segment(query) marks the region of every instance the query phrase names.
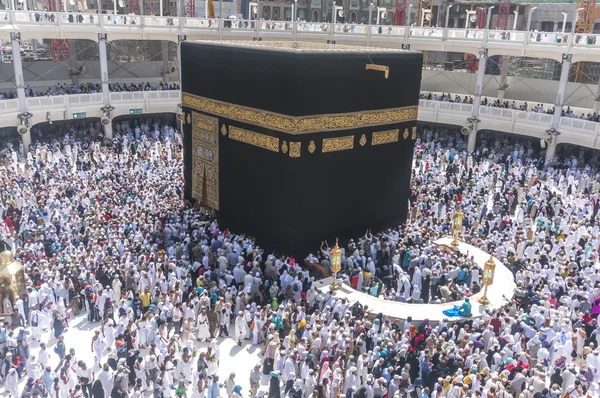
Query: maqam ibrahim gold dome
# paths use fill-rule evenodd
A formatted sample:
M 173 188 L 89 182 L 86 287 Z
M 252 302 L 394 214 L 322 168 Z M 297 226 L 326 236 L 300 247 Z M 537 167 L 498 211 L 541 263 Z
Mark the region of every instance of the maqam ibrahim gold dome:
M 0 275 L 14 275 L 23 269 L 23 267 L 18 261 L 14 260 L 13 254 L 9 249 L 0 253 Z

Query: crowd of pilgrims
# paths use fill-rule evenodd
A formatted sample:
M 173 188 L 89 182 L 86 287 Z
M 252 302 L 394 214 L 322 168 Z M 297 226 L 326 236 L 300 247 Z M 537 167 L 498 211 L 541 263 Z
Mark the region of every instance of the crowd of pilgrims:
M 468 154 L 460 134 L 425 129 L 416 142 L 408 221 L 404 225 L 374 234 L 369 232 L 343 245 L 341 280 L 366 293 L 405 302 L 462 302 L 481 287 L 479 272 L 467 255 L 440 250 L 431 242 L 448 234 L 453 212 L 460 206 L 465 214 L 461 239 L 493 254 L 511 269 L 519 287 L 501 309 L 485 312 L 481 318 L 455 317 L 436 323 L 389 319 L 386 314 L 317 289 L 308 269 L 317 264 L 329 271 L 332 250 L 326 243 L 302 260 L 266 252 L 250 237 L 221 229 L 211 213 L 183 201 L 182 138 L 171 120 L 128 120 L 114 124 L 114 141 L 102 140 L 102 127 L 96 123 L 57 128 L 51 134 L 38 136 L 27 155 L 9 145 L 0 151 L 1 240 L 25 267 L 28 287 L 20 297 L 1 297 L 4 325 L 0 327 L 0 382 L 9 397 L 194 397 L 345 398 L 572 397 L 598 397 L 600 329 L 596 319 L 600 312 L 597 226 L 599 176 L 591 160 L 576 152 L 547 164 L 533 144 L 513 138 L 484 135 L 475 152 Z M 228 341 L 237 346 L 254 347 L 255 362 L 224 369 L 221 347 Z M 71 336 L 86 333 L 94 361 L 84 362 Z M 80 319 L 82 331 L 71 325 Z
M 68 84 L 59 82 L 55 85 L 42 89 L 35 89 L 28 85 L 24 89 L 26 97 L 40 97 L 62 95 L 102 93 L 102 88 L 100 83 L 94 83 L 90 82 L 77 84 Z M 112 92 L 127 92 L 150 91 L 175 90 L 181 89 L 177 83 L 167 83 L 161 82 L 157 84 L 152 84 L 149 82 L 142 82 L 140 83 L 109 83 L 109 90 Z M 0 92 L 0 100 L 7 99 L 17 99 L 17 92 L 9 91 Z
M 550 106 L 540 103 L 533 105 L 525 101 L 518 103 L 514 100 L 489 99 L 486 97 L 481 98 L 481 105 L 486 106 L 524 111 L 549 114 L 554 114 L 554 106 Z M 422 93 L 419 98 L 423 99 L 457 103 L 473 104 L 473 96 L 469 95 L 460 95 L 456 94 L 453 96 L 448 93 L 440 93 L 442 94 L 430 93 L 426 94 Z M 580 119 L 597 122 L 600 121 L 600 116 L 595 112 L 591 112 L 578 114 L 569 106 L 565 106 L 561 112 L 561 116 L 566 117 Z

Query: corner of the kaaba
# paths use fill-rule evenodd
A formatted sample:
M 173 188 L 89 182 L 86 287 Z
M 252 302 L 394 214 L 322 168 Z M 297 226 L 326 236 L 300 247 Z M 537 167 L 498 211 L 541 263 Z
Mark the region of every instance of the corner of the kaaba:
M 332 245 L 336 237 L 341 243 L 363 235 L 367 229 L 377 232 L 401 224 L 407 217 L 422 61 L 422 54 L 414 52 L 359 51 L 355 50 L 299 53 L 201 43 L 183 43 L 182 48 L 182 70 L 185 198 L 201 200 L 217 211 L 219 226 L 255 237 L 257 245 L 268 251 L 303 258 L 310 252 L 315 253 L 324 239 Z M 367 64 L 388 67 L 389 77 L 379 68 L 368 70 Z

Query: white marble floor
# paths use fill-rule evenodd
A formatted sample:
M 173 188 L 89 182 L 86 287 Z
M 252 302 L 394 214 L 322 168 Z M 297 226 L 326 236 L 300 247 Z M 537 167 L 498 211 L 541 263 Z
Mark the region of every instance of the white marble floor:
M 350 303 L 359 302 L 364 306 L 368 306 L 369 313 L 373 316 L 382 313 L 392 318 L 404 320 L 410 315 L 415 323 L 420 323 L 426 318 L 432 322 L 436 323 L 447 317 L 443 311 L 463 304 L 464 300 L 441 304 L 413 304 L 390 301 L 355 290 L 345 283 L 334 295 L 348 299 Z M 484 311 L 497 309 L 506 304 L 507 300 L 513 297 L 516 285 L 511 271 L 498 259 L 492 257 L 496 266 L 494 282 L 489 288 L 487 294 L 490 304 L 482 305 L 478 301 L 483 295 L 483 290 L 470 298 L 472 306 L 472 319 L 481 317 Z M 474 257 L 474 261 L 482 270 L 486 261 L 490 260 L 490 255 L 478 248 L 461 241 L 457 249 L 462 253 Z M 329 285 L 334 281 L 331 277 L 315 282 L 316 287 L 325 293 L 329 290 Z M 436 244 L 449 246 L 452 239 L 448 237 L 436 240 Z
M 233 371 L 236 375 L 235 380 L 238 385 L 242 386 L 242 396 L 249 396 L 249 376 L 252 369 L 258 362 L 262 362 L 262 354 L 260 346 L 254 346 L 246 339 L 241 347 L 237 346 L 232 338 L 218 339 L 220 351 L 220 364 L 218 373 L 220 382 L 224 382 Z M 65 343 L 67 350 L 74 347 L 77 360 L 82 360 L 97 373 L 100 366 L 94 361 L 94 355 L 91 349 L 91 341 L 95 331 L 100 327 L 100 322 L 88 323 L 85 313 L 70 321 L 70 326 L 65 333 Z M 53 370 L 59 363 L 58 357 L 54 352 L 56 340 L 52 332 L 46 331 L 42 334 L 42 341 L 47 342 L 47 350 L 51 355 L 50 363 Z M 30 341 L 30 347 L 31 355 L 38 357 L 39 343 Z M 262 376 L 260 391 L 268 391 L 269 376 Z M 208 343 L 194 342 L 195 346 L 201 351 L 207 347 Z M 25 376 L 19 383 L 21 393 L 26 380 Z M 9 396 L 2 386 L 0 396 Z M 225 389 L 221 389 L 222 396 L 226 396 Z M 146 354 L 148 350 L 141 350 L 142 354 Z M 108 358 L 107 354 L 104 359 Z

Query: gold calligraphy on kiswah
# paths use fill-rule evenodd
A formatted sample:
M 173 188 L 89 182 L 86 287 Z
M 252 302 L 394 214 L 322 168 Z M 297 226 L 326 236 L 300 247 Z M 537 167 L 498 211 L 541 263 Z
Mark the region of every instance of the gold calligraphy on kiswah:
M 391 143 L 398 141 L 399 133 L 399 129 L 386 131 L 378 132 L 374 132 L 372 136 L 372 145 L 377 145 Z
M 329 138 L 323 139 L 322 148 L 322 153 L 340 151 L 353 149 L 354 145 L 354 136 L 342 136 L 344 137 Z
M 291 116 L 234 104 L 185 93 L 182 96 L 182 102 L 184 106 L 214 115 L 242 122 L 251 124 L 294 135 L 318 132 L 344 130 L 357 128 L 392 124 L 416 120 L 418 112 L 417 106 L 343 113 L 301 116 Z
M 273 137 L 255 132 L 232 126 L 230 126 L 229 137 L 234 140 L 252 145 L 275 152 L 279 152 L 279 138 Z

